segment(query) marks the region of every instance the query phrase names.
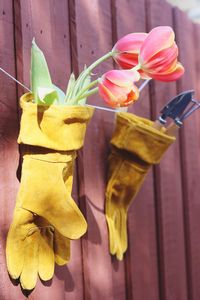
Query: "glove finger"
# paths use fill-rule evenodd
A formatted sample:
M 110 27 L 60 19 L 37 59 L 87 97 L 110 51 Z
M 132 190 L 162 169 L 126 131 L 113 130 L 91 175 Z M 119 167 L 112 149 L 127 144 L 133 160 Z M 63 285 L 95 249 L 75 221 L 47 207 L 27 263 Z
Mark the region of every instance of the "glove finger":
M 120 233 L 120 237 L 122 252 L 124 253 L 127 249 L 128 242 L 127 233 L 128 233 L 127 230 L 127 212 L 125 210 L 121 210 L 121 223 L 120 227 L 121 229 Z
M 105 206 L 106 218 L 108 227 L 109 239 L 109 243 L 110 253 L 113 255 L 115 255 L 117 246 L 117 240 L 115 224 L 116 212 L 116 210 L 111 201 L 109 194 L 106 194 L 106 208 Z
M 15 279 L 19 278 L 20 274 L 21 274 L 24 262 L 24 256 L 25 238 L 26 238 L 30 228 L 31 228 L 33 220 L 33 214 L 16 206 L 13 218 L 13 221 L 10 227 L 7 238 L 6 247 L 6 255 L 8 272 L 13 279 Z
M 62 236 L 59 232 L 55 230 L 54 237 L 54 244 L 55 262 L 59 265 L 64 265 L 69 262 L 70 258 L 70 241 L 69 239 Z
M 38 253 L 39 247 L 40 233 L 38 229 L 34 232 L 34 233 L 27 237 L 25 241 L 24 256 L 24 263 L 22 271 L 20 278 L 20 282 L 23 289 L 31 290 L 36 287 L 38 268 Z
M 16 228 L 11 225 L 7 238 L 6 245 L 6 254 L 7 268 L 11 278 L 15 279 L 19 278 L 20 274 L 21 274 L 24 262 L 24 242 L 22 238 Z
M 126 212 L 122 209 L 121 208 L 118 212 L 118 215 L 116 219 L 116 225 L 115 223 L 117 235 L 118 237 L 117 239 L 118 243 L 117 247 L 116 256 L 118 260 L 122 260 L 123 259 L 123 255 L 124 253 L 127 249 L 127 216 Z
M 114 220 L 110 216 L 106 215 L 107 225 L 108 225 L 109 241 L 109 245 L 110 253 L 113 255 L 115 255 L 117 247 L 117 243 L 116 245 L 117 239 L 116 232 L 114 224 Z
M 54 271 L 54 261 L 53 242 L 53 232 L 48 228 L 43 228 L 45 229 L 41 229 L 40 234 L 39 250 L 38 265 L 38 272 L 41 279 L 45 281 L 49 280 L 53 277 Z

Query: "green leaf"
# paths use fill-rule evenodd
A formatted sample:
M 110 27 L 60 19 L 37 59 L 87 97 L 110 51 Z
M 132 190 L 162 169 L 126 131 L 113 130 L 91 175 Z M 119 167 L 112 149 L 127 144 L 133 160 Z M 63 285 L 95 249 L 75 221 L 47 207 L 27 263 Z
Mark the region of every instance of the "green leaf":
M 87 75 L 84 79 L 82 83 L 82 86 L 80 90 L 84 90 L 84 88 L 88 86 L 90 84 L 91 80 L 91 76 L 89 75 Z M 77 102 L 79 103 L 77 104 L 85 104 L 87 99 L 88 98 L 83 98 Z M 86 93 L 89 91 L 87 90 L 84 92 Z
M 66 101 L 70 100 L 70 96 L 72 96 L 73 89 L 75 85 L 76 82 L 74 73 L 72 72 L 70 76 L 66 92 L 65 101 Z
M 88 75 L 85 72 L 87 68 L 86 64 L 85 66 L 84 64 L 84 69 L 79 75 L 77 79 L 74 83 L 73 87 L 73 91 L 72 89 L 70 95 L 68 98 L 68 100 L 75 99 L 80 90 L 80 89 L 82 86 L 83 82 Z M 76 103 L 76 100 L 72 100 L 73 103 L 75 101 Z
M 64 105 L 65 103 L 65 94 L 60 88 L 53 84 L 53 87 L 57 93 L 58 97 L 57 103 L 56 104 Z
M 55 89 L 48 88 L 38 87 L 37 92 L 37 97 L 39 101 L 39 104 L 47 105 L 51 105 L 52 104 L 57 100 L 58 96 L 57 91 L 56 93 Z
M 36 103 L 52 104 L 53 102 L 51 101 L 54 101 L 58 99 L 58 97 L 57 92 L 55 95 L 55 90 L 52 83 L 47 63 L 45 57 L 43 53 L 36 44 L 34 38 L 32 42 L 31 53 L 31 88 L 34 95 L 34 99 Z M 41 96 L 41 100 L 39 95 L 43 95 Z

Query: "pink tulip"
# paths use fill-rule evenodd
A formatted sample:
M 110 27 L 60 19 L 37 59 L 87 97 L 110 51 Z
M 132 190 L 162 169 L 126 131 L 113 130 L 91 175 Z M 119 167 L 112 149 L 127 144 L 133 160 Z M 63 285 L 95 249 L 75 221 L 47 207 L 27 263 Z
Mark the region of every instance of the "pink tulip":
M 119 65 L 122 69 L 130 69 L 137 65 L 138 63 L 138 56 L 140 49 L 141 46 L 147 35 L 146 33 L 132 33 L 125 36 L 118 40 L 118 41 L 113 48 L 112 52 L 116 52 L 114 56 L 114 58 Z
M 174 40 L 175 36 L 173 31 L 171 27 L 165 26 L 159 26 L 150 31 L 150 32 L 142 44 L 140 50 L 139 57 L 138 59 L 141 67 L 141 71 L 147 76 L 161 81 L 174 81 L 180 78 L 184 73 L 184 68 L 177 60 L 178 52 L 178 48 Z
M 140 79 L 140 75 L 137 71 L 115 70 L 111 70 L 104 74 L 101 79 L 98 86 L 99 88 L 99 93 L 100 95 L 105 101 L 110 106 L 114 108 L 119 107 L 127 106 L 137 100 L 139 96 L 139 92 L 137 87 L 134 84 L 134 82 L 139 80 Z

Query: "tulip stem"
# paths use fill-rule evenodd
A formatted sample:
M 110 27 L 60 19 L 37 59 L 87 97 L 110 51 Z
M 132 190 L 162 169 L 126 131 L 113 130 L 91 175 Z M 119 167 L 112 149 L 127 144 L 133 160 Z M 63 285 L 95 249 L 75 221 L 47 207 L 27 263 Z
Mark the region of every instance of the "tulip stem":
M 84 78 L 85 78 L 89 75 L 90 75 L 92 70 L 101 63 L 111 57 L 115 54 L 115 52 L 111 51 L 107 53 L 103 56 L 98 59 L 82 72 L 80 74 L 76 81 L 76 84 L 75 84 L 73 92 L 71 96 L 73 97 L 77 97 L 76 96 L 79 89 L 80 84 Z
M 87 72 L 85 73 L 90 74 L 93 69 L 101 63 L 114 55 L 114 53 L 115 52 L 111 51 L 107 53 L 103 56 L 98 59 L 87 68 L 84 73 Z
M 80 91 L 77 95 L 77 98 L 79 98 L 83 93 L 87 91 L 91 88 L 95 86 L 97 83 L 98 85 L 99 79 L 97 79 L 93 81 L 83 89 L 81 90 Z
M 137 65 L 131 69 L 129 70 L 132 71 L 136 71 L 140 69 L 141 67 L 141 65 L 139 64 Z
M 98 87 L 97 87 L 93 89 L 84 94 L 82 94 L 79 98 L 78 96 L 77 101 L 82 100 L 80 99 L 86 98 L 92 95 L 97 93 L 98 91 Z

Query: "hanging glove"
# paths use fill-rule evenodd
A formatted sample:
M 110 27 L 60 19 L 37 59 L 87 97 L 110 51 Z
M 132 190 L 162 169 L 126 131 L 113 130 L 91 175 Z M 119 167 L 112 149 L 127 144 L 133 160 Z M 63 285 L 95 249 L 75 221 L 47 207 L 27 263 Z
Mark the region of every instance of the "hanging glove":
M 20 278 L 23 288 L 30 289 L 34 288 L 37 278 L 37 271 L 43 280 L 47 280 L 53 277 L 54 264 L 54 260 L 61 265 L 65 263 L 69 260 L 70 247 L 68 238 L 73 239 L 79 238 L 87 230 L 87 224 L 82 214 L 71 197 L 71 190 L 73 178 L 73 164 L 76 154 L 76 150 L 82 147 L 87 124 L 93 113 L 92 108 L 80 107 L 54 106 L 38 106 L 31 102 L 32 98 L 32 94 L 25 94 L 20 101 L 23 112 L 21 120 L 21 126 L 18 141 L 20 143 L 31 145 L 35 145 L 35 147 L 28 147 L 24 154 L 20 189 L 18 195 L 13 221 L 9 231 L 6 250 L 8 270 L 12 278 Z
M 109 241 L 110 253 L 116 256 L 118 260 L 122 260 L 127 247 L 127 212 L 130 205 L 140 188 L 151 165 L 159 163 L 163 155 L 170 145 L 175 141 L 175 137 L 169 136 L 163 132 L 153 128 L 153 122 L 147 119 L 139 117 L 130 113 L 122 112 L 117 114 L 116 126 L 111 141 L 112 148 L 108 163 L 109 167 L 108 174 L 108 181 L 106 191 L 106 203 L 105 208 L 106 216 L 109 232 Z
M 55 262 L 59 265 L 64 265 L 70 260 L 70 240 L 62 235 L 56 230 L 43 218 L 28 211 L 21 208 L 20 198 L 18 198 L 16 204 L 13 221 L 8 234 L 6 247 L 7 261 L 7 265 L 9 273 L 14 280 L 20 277 L 21 288 L 30 290 L 35 287 L 37 280 L 37 276 L 38 274 L 43 281 L 49 280 L 53 277 L 54 271 L 54 266 Z M 68 174 L 65 174 L 65 186 L 68 192 L 71 194 L 72 188 L 72 180 L 73 166 L 71 162 L 68 168 Z M 22 178 L 23 176 L 23 169 L 22 171 Z
M 86 232 L 87 226 L 85 219 L 76 204 L 71 197 L 66 188 L 64 182 L 65 177 L 69 170 L 69 165 L 75 158 L 76 154 L 76 150 L 80 149 L 83 145 L 86 128 L 87 124 L 93 113 L 93 109 L 88 107 L 72 106 L 58 106 L 54 105 L 48 106 L 42 106 L 31 103 L 32 99 L 32 94 L 25 94 L 21 99 L 20 103 L 23 111 L 18 142 L 26 145 L 39 146 L 39 148 L 33 147 L 24 155 L 23 170 L 24 179 L 21 183 L 18 195 L 24 209 L 28 210 L 46 219 L 60 234 L 71 239 L 77 239 Z

